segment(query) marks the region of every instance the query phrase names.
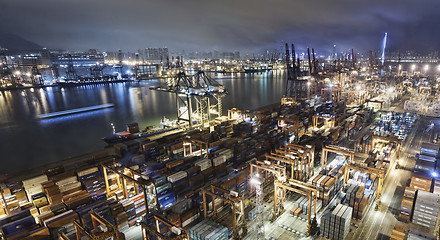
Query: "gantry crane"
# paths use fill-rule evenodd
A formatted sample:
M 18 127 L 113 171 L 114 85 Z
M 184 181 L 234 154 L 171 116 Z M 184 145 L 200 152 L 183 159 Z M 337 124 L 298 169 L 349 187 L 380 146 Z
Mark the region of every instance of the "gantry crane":
M 313 174 L 314 163 L 313 162 L 314 155 L 309 153 L 311 152 L 296 148 L 297 145 L 290 144 L 275 150 L 275 153 L 266 154 L 265 156 L 266 160 L 270 162 L 270 161 L 281 162 L 285 164 L 290 164 L 290 169 L 291 179 L 296 179 L 300 180 L 305 181 L 310 178 Z
M 298 193 L 306 196 L 309 198 L 308 215 L 308 230 L 307 234 L 310 235 L 312 216 L 312 200 L 313 202 L 313 213 L 316 217 L 317 195 L 317 190 L 315 187 L 303 182 L 292 179 L 280 180 L 274 180 L 274 212 L 273 221 L 277 218 L 284 212 L 283 201 L 284 198 L 280 198 L 280 195 L 285 197 L 285 191 L 290 191 Z
M 319 115 L 314 115 L 313 118 L 313 128 L 317 128 L 318 124 L 318 120 L 320 119 L 324 119 L 326 122 L 330 122 L 329 127 L 329 128 L 333 128 L 335 125 L 336 119 L 334 115 L 326 114 L 323 114 Z
M 204 218 L 208 218 L 207 211 L 207 204 L 208 204 L 206 196 L 207 195 L 211 196 L 212 200 L 213 212 L 213 218 L 217 218 L 217 212 L 219 208 L 215 203 L 215 199 L 219 199 L 229 204 L 232 210 L 233 222 L 233 239 L 239 239 L 243 237 L 243 236 L 247 234 L 247 228 L 245 220 L 244 204 L 243 197 L 238 195 L 238 193 L 229 191 L 211 184 L 210 191 L 203 188 L 202 189 L 203 198 Z
M 98 214 L 93 211 L 89 214 L 91 214 L 91 218 L 93 226 L 93 230 L 86 228 L 82 223 L 75 219 L 73 223 L 74 224 L 76 235 L 76 240 L 82 240 L 86 239 L 95 240 L 105 240 L 109 239 L 116 240 L 124 240 L 125 238 L 122 233 L 120 233 L 116 227 L 110 223 L 104 218 Z M 58 237 L 62 240 L 69 240 L 72 238 L 67 237 L 64 233 L 60 233 Z M 99 225 L 105 226 L 106 231 L 102 231 Z
M 214 115 L 218 117 L 222 115 L 222 98 L 227 93 L 222 85 L 215 80 L 207 76 L 202 70 L 193 75 L 188 75 L 184 72 L 181 72 L 170 78 L 168 78 L 166 83 L 162 86 L 149 88 L 153 90 L 162 91 L 176 94 L 177 112 L 178 110 L 177 118 L 178 122 L 188 122 L 190 128 L 195 127 L 205 127 L 210 125 L 211 121 L 211 115 Z
M 100 65 L 98 62 L 97 64 L 89 68 L 90 73 L 91 75 L 94 79 L 98 79 L 102 77 L 103 77 L 103 70 L 105 67 L 105 65 Z
M 327 145 L 322 148 L 321 163 L 321 169 L 325 169 L 324 168 L 327 162 L 328 154 L 329 152 L 343 155 L 348 156 L 349 159 L 348 162 L 354 161 L 354 156 L 355 152 L 353 150 L 346 148 L 338 146 L 331 145 Z
M 347 183 L 349 178 L 349 171 L 351 170 L 355 170 L 368 173 L 374 175 L 379 178 L 379 180 L 376 191 L 377 191 L 377 199 L 380 199 L 383 185 L 383 183 L 385 176 L 385 172 L 383 169 L 379 169 L 370 167 L 361 166 L 353 163 L 349 163 L 345 168 L 344 175 L 344 187 Z
M 150 240 L 150 235 L 154 235 L 158 240 L 188 240 L 190 239 L 188 234 L 183 228 L 174 225 L 167 220 L 161 216 L 157 215 L 159 214 L 154 214 L 153 217 L 155 222 L 154 226 L 155 224 L 156 229 L 155 229 L 144 222 L 141 222 L 143 240 Z M 161 233 L 160 224 L 162 224 L 166 226 L 175 236 L 166 236 Z
M 0 48 L 0 58 L 1 56 L 0 63 L 0 80 L 9 80 L 12 85 L 14 85 L 16 84 L 15 80 L 16 80 L 13 74 L 13 70 L 8 64 L 6 53 L 7 50 Z
M 209 143 L 203 141 L 190 138 L 184 138 L 182 143 L 183 145 L 183 147 L 184 157 L 195 154 L 200 154 L 202 157 L 208 154 Z M 193 145 L 199 148 L 200 149 L 194 152 L 193 151 L 192 147 Z M 189 150 L 186 149 L 189 148 Z
M 38 66 L 37 59 L 39 58 L 36 56 L 31 56 L 32 66 L 31 73 L 32 71 L 32 84 L 35 85 L 40 85 L 40 86 L 44 85 L 44 84 L 41 72 L 39 71 Z
M 147 213 L 151 211 L 160 209 L 159 201 L 158 200 L 156 186 L 154 182 L 145 179 L 143 175 L 135 170 L 127 167 L 117 167 L 117 163 L 113 162 L 112 165 L 101 164 L 104 174 L 104 178 L 106 186 L 106 190 L 107 196 L 112 196 L 116 191 L 122 190 L 124 198 L 129 198 L 127 190 L 127 184 L 130 182 L 134 184 L 135 195 L 137 195 L 142 193 L 144 198 L 145 204 L 145 208 Z M 117 179 L 116 179 L 118 187 L 115 189 L 110 189 L 108 172 L 112 172 L 117 175 Z M 139 192 L 141 188 L 142 192 Z
M 78 78 L 78 76 L 76 72 L 74 67 L 72 55 L 70 54 L 66 57 L 68 57 L 68 62 L 66 72 L 66 80 L 69 81 L 76 81 Z

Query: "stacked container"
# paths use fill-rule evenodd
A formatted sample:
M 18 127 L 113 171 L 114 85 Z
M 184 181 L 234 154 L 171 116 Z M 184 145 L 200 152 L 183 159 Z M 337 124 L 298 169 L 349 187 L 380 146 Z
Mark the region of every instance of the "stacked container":
M 324 237 L 329 238 L 335 240 L 340 240 L 345 239 L 349 231 L 353 209 L 347 205 L 338 204 L 333 211 L 326 211 L 323 215 L 321 219 L 321 230 Z
M 413 223 L 424 226 L 429 228 L 434 229 L 436 224 L 438 213 L 440 205 L 440 196 L 436 194 L 419 190 L 418 190 L 416 194 L 416 198 L 414 206 L 414 212 L 412 220 Z
M 199 240 L 227 240 L 228 238 L 228 228 L 224 227 L 217 223 L 207 219 L 206 219 L 201 222 L 197 224 L 189 230 L 190 238 L 190 239 Z

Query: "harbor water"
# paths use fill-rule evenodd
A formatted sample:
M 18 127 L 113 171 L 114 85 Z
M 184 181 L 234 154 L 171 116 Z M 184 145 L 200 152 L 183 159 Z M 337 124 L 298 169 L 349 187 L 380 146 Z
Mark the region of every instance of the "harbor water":
M 100 139 L 112 133 L 112 122 L 117 131 L 124 131 L 126 123 L 137 122 L 142 129 L 149 125 L 158 125 L 161 119 L 165 117 L 171 120 L 176 119 L 176 102 L 175 95 L 170 93 L 153 91 L 148 88 L 159 85 L 161 80 L 147 80 L 149 81 L 92 85 L 62 88 L 54 87 L 4 91 L 0 91 L 0 138 L 1 164 L 0 173 L 11 173 L 27 170 L 43 165 L 98 150 L 103 149 L 106 144 Z M 227 110 L 233 107 L 244 110 L 249 110 L 279 102 L 282 96 L 285 85 L 285 76 L 282 71 L 246 74 L 212 74 L 230 92 L 223 100 L 223 115 L 227 115 Z M 114 108 L 109 108 L 46 119 L 39 119 L 38 115 L 73 109 L 104 104 L 113 103 Z

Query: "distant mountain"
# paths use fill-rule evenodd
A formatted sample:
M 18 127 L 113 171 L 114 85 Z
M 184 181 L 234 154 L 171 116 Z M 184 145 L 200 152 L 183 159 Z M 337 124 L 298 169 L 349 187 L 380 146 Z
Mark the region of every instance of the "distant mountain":
M 35 43 L 13 34 L 1 33 L 0 31 L 0 46 L 9 50 L 9 53 L 20 53 L 32 51 L 37 50 L 41 50 L 43 47 Z

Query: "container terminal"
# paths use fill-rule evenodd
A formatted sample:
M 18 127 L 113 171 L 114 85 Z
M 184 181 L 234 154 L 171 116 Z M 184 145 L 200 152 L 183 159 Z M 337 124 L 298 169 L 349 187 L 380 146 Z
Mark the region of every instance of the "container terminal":
M 1 239 L 246 239 L 437 239 L 439 226 L 440 185 L 438 167 L 439 148 L 438 139 L 439 127 L 433 115 L 436 110 L 419 109 L 409 112 L 409 101 L 420 101 L 420 88 L 413 83 L 421 78 L 403 78 L 401 72 L 394 73 L 393 82 L 383 76 L 383 63 L 370 61 L 368 67 L 372 77 L 367 81 L 351 82 L 349 76 L 358 68 L 355 61 L 336 64 L 333 69 L 321 69 L 314 56 L 309 53 L 307 68 L 296 58 L 294 46 L 286 44 L 285 63 L 288 80 L 280 103 L 254 110 L 228 109 L 227 116 L 223 115 L 222 98 L 227 96 L 227 90 L 203 71 L 199 71 L 192 75 L 182 71 L 175 74 L 162 85 L 152 88 L 164 94 L 175 94 L 177 98 L 177 119 L 173 121 L 162 121 L 161 129 L 139 130 L 138 124 L 127 124 L 127 130 L 102 139 L 109 144 L 106 149 L 29 173 L 1 178 L 0 223 Z M 436 95 L 436 88 L 429 89 L 428 99 Z

